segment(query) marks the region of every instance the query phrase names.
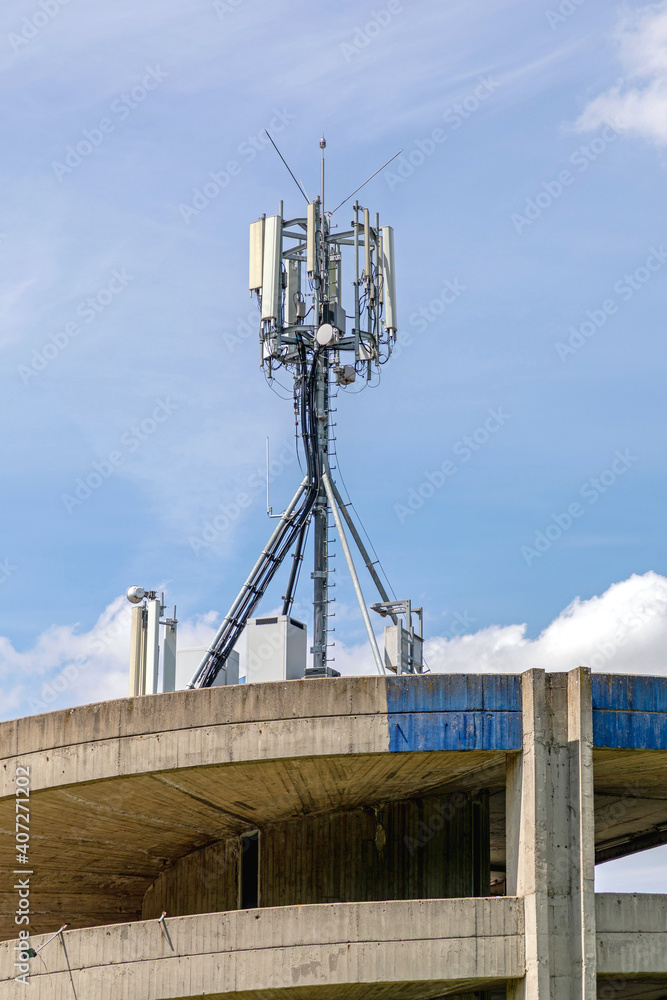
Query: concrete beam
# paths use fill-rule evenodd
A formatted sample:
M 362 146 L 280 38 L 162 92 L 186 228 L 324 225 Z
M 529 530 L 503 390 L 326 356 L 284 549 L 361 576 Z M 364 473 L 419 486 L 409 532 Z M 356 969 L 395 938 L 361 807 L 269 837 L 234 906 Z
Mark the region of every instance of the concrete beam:
M 613 976 L 660 975 L 667 976 L 667 895 L 651 894 L 606 894 L 597 894 L 595 901 L 597 920 L 597 958 L 599 975 Z
M 165 934 L 156 920 L 63 933 L 66 955 L 58 937 L 40 953 L 47 970 L 38 958 L 31 961 L 30 1000 L 73 1000 L 67 961 L 78 997 L 111 997 L 115 1000 L 174 1000 L 247 996 L 269 1000 L 280 989 L 287 1000 L 322 997 L 323 987 L 329 997 L 377 998 L 391 996 L 401 1000 L 414 1000 L 485 989 L 523 974 L 523 915 L 520 900 L 499 898 L 314 905 L 241 911 L 166 919 Z M 0 993 L 4 1000 L 24 1000 L 25 985 L 13 982 L 15 953 L 11 942 L 0 945 Z M 37 949 L 45 938 L 33 938 L 32 945 Z

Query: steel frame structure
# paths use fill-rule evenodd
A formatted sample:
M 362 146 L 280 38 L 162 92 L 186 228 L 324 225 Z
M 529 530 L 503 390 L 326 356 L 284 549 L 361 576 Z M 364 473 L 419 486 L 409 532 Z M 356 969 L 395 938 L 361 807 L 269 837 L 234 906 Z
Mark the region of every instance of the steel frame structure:
M 387 362 L 397 336 L 393 239 L 392 227 L 381 228 L 377 212 L 371 225 L 370 211 L 354 201 L 351 229 L 336 233 L 331 217 L 346 201 L 327 214 L 325 207 L 325 142 L 322 138 L 320 196 L 308 204 L 306 216 L 283 220 L 283 202 L 276 217 L 263 217 L 251 226 L 249 287 L 257 296 L 261 311 L 260 332 L 261 364 L 269 378 L 284 367 L 294 378 L 294 395 L 306 465 L 306 474 L 206 652 L 188 687 L 210 687 L 284 560 L 293 549 L 293 561 L 283 600 L 282 614 L 290 614 L 309 528 L 313 523 L 313 668 L 326 674 L 329 607 L 329 514 L 333 518 L 357 597 L 378 672 L 385 673 L 343 522 L 347 527 L 383 602 L 391 600 L 333 479 L 329 462 L 330 388 L 333 379 L 344 386 L 362 377 L 369 381 L 374 367 Z M 354 307 L 352 332 L 347 333 L 347 315 L 343 307 L 341 277 L 344 247 L 354 248 Z M 304 189 L 292 175 L 307 201 Z M 347 357 L 353 364 L 342 364 Z

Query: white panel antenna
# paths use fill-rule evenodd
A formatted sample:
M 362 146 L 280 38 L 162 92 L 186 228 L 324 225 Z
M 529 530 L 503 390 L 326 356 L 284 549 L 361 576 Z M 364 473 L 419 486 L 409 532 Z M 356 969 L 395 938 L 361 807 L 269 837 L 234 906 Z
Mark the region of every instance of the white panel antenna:
M 394 232 L 392 227 L 388 226 L 381 229 L 381 238 L 383 250 L 383 296 L 385 308 L 385 325 L 386 329 L 396 334 L 397 328 L 395 279 L 394 246 Z
M 314 202 L 309 204 L 307 209 L 306 254 L 306 270 L 309 275 L 313 274 L 316 269 L 317 218 L 318 218 L 318 204 Z
M 263 273 L 264 233 L 265 220 L 263 218 L 250 225 L 249 256 L 249 287 L 250 291 L 260 291 L 262 287 Z
M 263 269 L 262 288 L 262 308 L 261 317 L 262 321 L 274 321 L 277 326 L 281 318 L 281 299 L 282 295 L 281 278 L 282 244 L 282 220 L 280 216 L 273 216 L 265 220 Z

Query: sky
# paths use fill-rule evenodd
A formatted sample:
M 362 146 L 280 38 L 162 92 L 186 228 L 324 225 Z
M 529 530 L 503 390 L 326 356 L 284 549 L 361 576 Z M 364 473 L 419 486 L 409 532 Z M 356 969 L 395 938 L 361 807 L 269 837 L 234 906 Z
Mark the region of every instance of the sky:
M 400 344 L 377 387 L 341 392 L 335 400 L 338 480 L 352 499 L 396 595 L 425 608 L 426 659 L 431 670 L 516 671 L 532 667 L 663 673 L 667 632 L 663 345 L 667 242 L 663 213 L 667 136 L 667 3 L 554 0 L 380 0 L 379 4 L 293 0 L 115 0 L 19 0 L 0 13 L 1 104 L 0 311 L 3 512 L 0 545 L 0 719 L 127 694 L 130 584 L 163 591 L 178 611 L 181 646 L 207 642 L 272 531 L 262 482 L 267 434 L 274 460 L 270 500 L 275 511 L 287 504 L 300 480 L 289 387 L 267 385 L 259 365 L 257 312 L 247 293 L 247 225 L 284 199 L 286 217 L 300 211 L 300 194 L 263 134 L 267 128 L 307 190 L 319 185 L 319 137 L 327 136 L 327 197 L 339 201 L 398 150 L 403 153 L 363 190 L 363 201 L 395 230 Z M 361 621 L 338 547 L 334 664 L 342 673 L 373 672 Z M 310 621 L 308 574 L 304 573 L 294 614 Z M 276 580 L 261 609 L 276 610 L 285 580 Z

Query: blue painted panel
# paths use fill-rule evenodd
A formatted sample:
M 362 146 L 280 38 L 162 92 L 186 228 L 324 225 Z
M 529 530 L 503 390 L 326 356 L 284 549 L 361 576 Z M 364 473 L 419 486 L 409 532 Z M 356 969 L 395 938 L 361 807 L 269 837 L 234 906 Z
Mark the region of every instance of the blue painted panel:
M 611 674 L 592 674 L 592 688 L 593 710 L 604 709 L 620 711 L 667 712 L 667 677 L 615 675 Z
M 597 710 L 593 712 L 593 746 L 601 748 L 667 750 L 667 713 L 662 712 L 618 711 Z
M 430 674 L 421 676 L 407 675 L 387 678 L 387 704 L 389 712 L 499 712 L 521 712 L 521 677 L 516 675 Z
M 391 752 L 412 751 L 438 751 L 520 750 L 522 746 L 522 712 L 497 711 L 493 712 L 455 712 L 420 712 L 392 713 L 388 714 L 389 734 L 389 748 Z

